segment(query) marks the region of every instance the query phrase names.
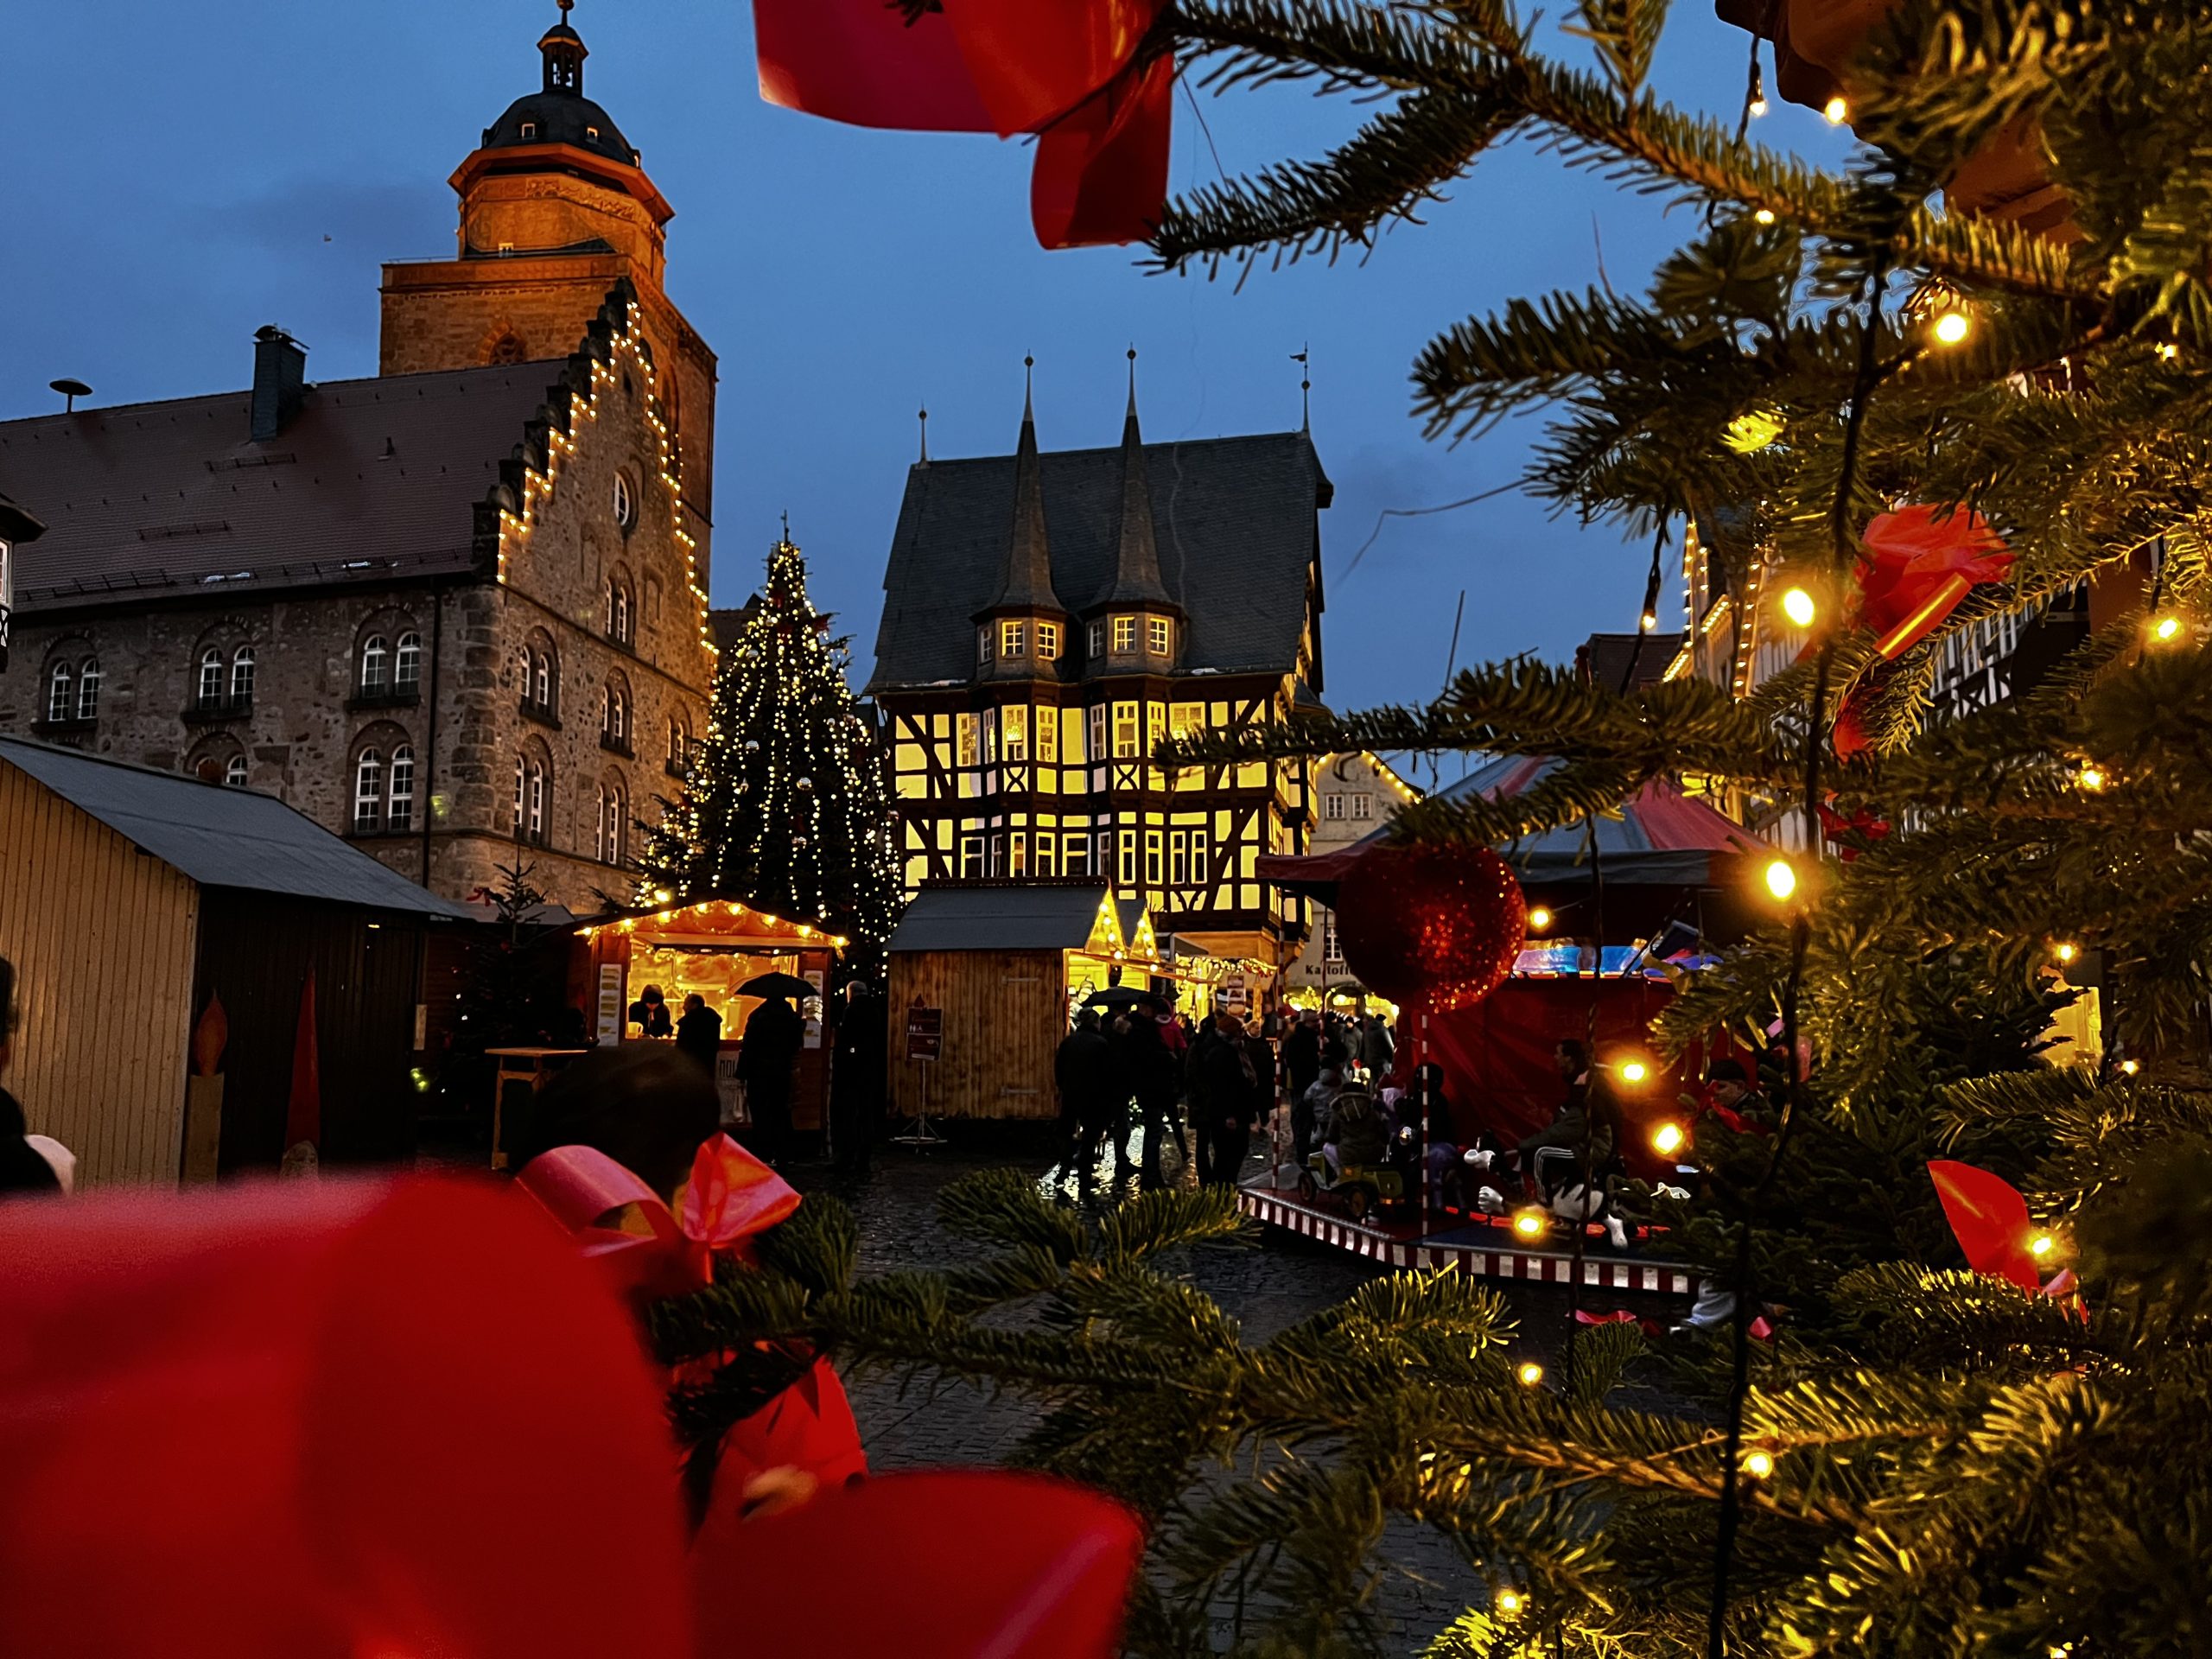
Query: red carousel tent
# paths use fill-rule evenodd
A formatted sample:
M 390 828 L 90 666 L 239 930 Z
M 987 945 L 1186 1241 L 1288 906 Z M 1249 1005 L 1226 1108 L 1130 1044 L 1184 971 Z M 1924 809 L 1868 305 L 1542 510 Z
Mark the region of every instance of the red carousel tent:
M 1636 1126 L 1668 1115 L 1701 1057 L 1693 1054 L 1663 1071 L 1646 1050 L 1646 1027 L 1673 995 L 1672 983 L 1646 954 L 1630 950 L 1680 921 L 1707 942 L 1738 938 L 1751 921 L 1751 864 L 1766 843 L 1672 782 L 1654 779 L 1623 804 L 1618 816 L 1522 837 L 1496 849 L 1517 874 L 1531 903 L 1553 912 L 1549 938 L 1585 947 L 1528 950 L 1506 985 L 1475 1007 L 1434 1017 L 1400 1050 L 1408 1059 L 1421 1048 L 1443 1065 L 1459 1140 L 1482 1128 L 1514 1141 L 1548 1122 L 1562 1091 L 1550 1058 L 1558 1041 L 1595 1034 L 1601 1063 L 1637 1052 L 1651 1069 L 1634 1095 Z M 1358 860 L 1384 843 L 1384 830 L 1351 846 L 1322 856 L 1265 856 L 1257 861 L 1261 879 L 1333 906 L 1338 884 Z M 1549 757 L 1506 757 L 1487 763 L 1440 793 L 1440 798 L 1508 798 L 1529 790 L 1562 764 Z

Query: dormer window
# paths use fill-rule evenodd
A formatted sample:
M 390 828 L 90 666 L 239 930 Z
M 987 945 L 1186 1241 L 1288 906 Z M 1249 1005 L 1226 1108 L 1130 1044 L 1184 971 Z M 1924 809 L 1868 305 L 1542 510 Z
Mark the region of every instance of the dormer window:
M 1152 655 L 1164 656 L 1171 655 L 1172 639 L 1172 621 L 1166 618 L 1155 616 L 1148 619 L 1148 650 Z
M 1018 620 L 1007 620 L 1001 623 L 999 651 L 1002 658 L 1010 659 L 1023 656 L 1026 652 L 1026 624 Z
M 1048 662 L 1057 660 L 1060 653 L 1060 630 L 1058 624 L 1041 621 L 1036 624 L 1037 636 L 1037 656 L 1041 660 Z
M 1137 618 L 1133 615 L 1116 615 L 1111 619 L 1112 632 L 1112 650 L 1116 655 L 1135 652 L 1137 645 Z
M 525 141 L 533 139 L 537 137 L 537 128 L 536 122 L 525 121 L 520 124 L 520 137 Z
M 1105 626 L 1103 622 L 1095 621 L 1089 625 L 1088 634 L 1088 652 L 1090 658 L 1096 659 L 1104 654 L 1105 642 Z
M 980 665 L 987 667 L 993 662 L 993 633 L 988 626 L 978 629 L 977 639 L 977 659 Z
M 588 140 L 595 142 L 601 137 L 600 130 L 594 126 L 588 126 L 586 130 Z

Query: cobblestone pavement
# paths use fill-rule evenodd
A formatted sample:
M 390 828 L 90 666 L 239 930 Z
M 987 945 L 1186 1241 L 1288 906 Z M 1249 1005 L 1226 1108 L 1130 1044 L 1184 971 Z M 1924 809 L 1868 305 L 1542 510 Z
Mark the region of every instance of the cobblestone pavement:
M 995 1129 L 986 1145 L 956 1124 L 948 1145 L 918 1154 L 893 1145 L 879 1147 L 870 1176 L 858 1184 L 835 1181 L 825 1167 L 802 1163 L 787 1172 L 801 1188 L 835 1192 L 852 1206 L 859 1222 L 861 1272 L 950 1266 L 971 1248 L 947 1234 L 936 1219 L 936 1197 L 953 1180 L 982 1168 L 1013 1166 L 1048 1173 L 1058 1150 L 1048 1135 Z M 892 1381 L 860 1377 L 852 1385 L 853 1403 L 873 1466 L 882 1470 L 1003 1462 L 1033 1418 L 1027 1403 L 962 1382 L 901 1388 Z M 1258 1249 L 1199 1246 L 1185 1253 L 1188 1277 L 1240 1322 L 1246 1341 L 1262 1343 L 1288 1325 L 1339 1300 L 1381 1269 L 1369 1262 L 1271 1229 Z M 1399 1522 L 1387 1536 L 1382 1555 L 1390 1573 L 1379 1602 L 1409 1654 L 1481 1592 L 1478 1580 L 1445 1539 L 1425 1529 Z M 1520 1324 L 1513 1351 L 1552 1365 L 1571 1327 L 1565 1287 L 1515 1283 L 1500 1286 Z M 1596 1312 L 1622 1306 L 1662 1319 L 1680 1314 L 1679 1299 L 1592 1292 Z M 1191 1179 L 1168 1153 L 1169 1178 Z

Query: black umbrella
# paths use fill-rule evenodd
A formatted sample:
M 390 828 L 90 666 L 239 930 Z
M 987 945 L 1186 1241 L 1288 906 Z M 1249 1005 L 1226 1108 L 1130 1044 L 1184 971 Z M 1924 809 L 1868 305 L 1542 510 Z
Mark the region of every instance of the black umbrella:
M 1151 993 L 1124 986 L 1110 986 L 1094 991 L 1085 1001 L 1084 1007 L 1114 1009 L 1133 1007 L 1142 1001 L 1156 1000 Z
M 817 988 L 806 980 L 783 972 L 773 972 L 752 978 L 736 988 L 736 995 L 763 998 L 791 998 L 804 999 L 818 995 Z

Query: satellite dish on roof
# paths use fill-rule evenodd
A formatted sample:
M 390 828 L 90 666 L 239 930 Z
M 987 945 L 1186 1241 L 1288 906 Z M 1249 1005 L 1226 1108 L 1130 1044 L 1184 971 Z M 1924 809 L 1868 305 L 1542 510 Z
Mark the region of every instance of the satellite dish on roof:
M 78 396 L 91 396 L 93 389 L 79 379 L 65 377 L 50 381 L 50 388 L 64 395 L 67 401 L 64 412 L 73 412 L 74 400 Z

